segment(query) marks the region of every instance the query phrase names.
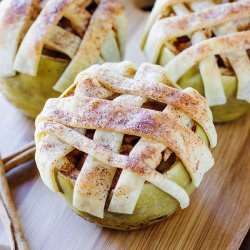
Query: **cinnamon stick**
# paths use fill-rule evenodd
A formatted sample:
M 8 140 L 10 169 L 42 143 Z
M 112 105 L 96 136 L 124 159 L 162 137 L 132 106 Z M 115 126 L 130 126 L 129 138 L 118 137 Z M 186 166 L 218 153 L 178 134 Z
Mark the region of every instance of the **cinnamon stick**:
M 28 144 L 23 148 L 19 150 L 13 154 L 1 160 L 4 164 L 5 168 L 5 172 L 7 172 L 12 169 L 30 160 L 34 159 L 36 147 L 35 149 L 35 143 L 33 142 L 31 142 Z
M 12 228 L 12 224 L 8 214 L 7 212 L 1 196 L 0 197 L 0 219 L 2 223 L 6 236 L 8 242 L 11 249 L 15 249 L 15 242 Z
M 6 164 L 6 163 L 14 158 L 19 155 L 25 152 L 30 149 L 35 147 L 35 145 L 34 141 L 33 141 L 29 143 L 25 145 L 25 146 L 14 153 L 7 157 L 2 159 L 3 164 L 7 165 Z
M 11 196 L 9 188 L 5 174 L 5 167 L 0 157 L 0 207 L 1 219 L 4 225 L 4 227 L 6 234 L 8 238 L 11 249 L 26 250 L 28 249 L 28 246 L 25 240 L 24 236 L 18 216 L 13 202 Z

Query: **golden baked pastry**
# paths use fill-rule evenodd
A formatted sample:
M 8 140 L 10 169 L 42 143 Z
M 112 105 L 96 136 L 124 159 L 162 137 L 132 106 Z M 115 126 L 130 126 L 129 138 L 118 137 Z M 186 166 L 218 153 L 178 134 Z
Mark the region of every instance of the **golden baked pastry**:
M 50 97 L 56 97 L 67 88 L 69 83 L 73 81 L 78 72 L 96 63 L 102 63 L 106 61 L 114 62 L 121 61 L 123 56 L 126 33 L 126 23 L 123 7 L 118 0 L 44 0 L 40 1 L 34 0 L 21 1 L 17 0 L 3 0 L 0 5 L 0 51 L 0 91 L 13 103 L 31 117 L 35 117 L 41 110 L 46 100 Z
M 148 60 L 153 63 L 157 63 L 166 67 L 168 77 L 173 84 L 177 84 L 183 88 L 190 86 L 194 88 L 207 98 L 212 110 L 215 122 L 223 122 L 233 120 L 244 114 L 250 110 L 250 66 L 249 55 L 247 51 L 250 47 L 250 0 L 238 1 L 188 0 L 157 0 L 148 21 L 142 45 L 144 51 Z
M 164 68 L 159 66 L 146 63 L 141 65 L 137 71 L 131 62 L 126 61 L 121 63 L 106 63 L 101 66 L 95 65 L 82 72 L 77 76 L 73 85 L 59 98 L 48 99 L 42 112 L 37 116 L 35 137 L 36 145 L 36 162 L 43 182 L 53 191 L 58 192 L 65 198 L 76 213 L 88 220 L 103 226 L 118 229 L 133 229 L 142 227 L 160 220 L 172 214 L 178 207 L 185 208 L 189 203 L 189 196 L 195 188 L 200 184 L 205 173 L 213 166 L 214 162 L 209 146 L 214 147 L 217 142 L 217 136 L 212 120 L 212 115 L 206 100 L 195 90 L 191 88 L 181 90 L 168 86 Z

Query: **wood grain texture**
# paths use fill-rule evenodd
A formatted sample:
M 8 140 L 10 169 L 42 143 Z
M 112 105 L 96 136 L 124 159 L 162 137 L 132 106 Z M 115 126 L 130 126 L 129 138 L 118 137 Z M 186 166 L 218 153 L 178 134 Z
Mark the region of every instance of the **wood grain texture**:
M 240 245 L 250 226 L 250 132 L 250 114 L 232 123 L 217 125 L 219 141 L 214 153 L 216 163 L 214 167 L 205 177 L 200 187 L 192 194 L 190 206 L 186 209 L 177 211 L 173 216 L 168 219 L 144 229 L 130 232 L 122 232 L 101 228 L 82 219 L 72 212 L 59 196 L 49 191 L 43 184 L 40 179 L 34 162 L 26 164 L 8 174 L 8 178 L 14 200 L 17 205 L 24 231 L 31 249 L 61 250 L 96 249 L 237 249 Z M 11 153 L 21 146 L 32 140 L 34 127 L 33 122 L 25 117 L 16 109 L 6 102 L 0 94 L 0 150 L 3 157 Z M 134 61 L 138 64 L 144 60 L 139 48 L 139 40 L 142 34 L 147 14 L 137 10 L 129 4 L 128 11 L 133 19 L 130 28 L 131 38 L 128 42 L 126 58 Z M 0 228 L 0 244 L 6 244 L 1 226 Z

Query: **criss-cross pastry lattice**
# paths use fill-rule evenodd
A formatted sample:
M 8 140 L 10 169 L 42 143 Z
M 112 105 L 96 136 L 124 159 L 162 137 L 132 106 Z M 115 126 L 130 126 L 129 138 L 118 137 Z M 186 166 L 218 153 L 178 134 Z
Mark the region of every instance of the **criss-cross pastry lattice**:
M 143 47 L 147 57 L 152 62 L 164 65 L 168 68 L 169 78 L 174 84 L 194 65 L 199 64 L 199 68 L 204 86 L 205 94 L 210 106 L 221 105 L 225 104 L 227 100 L 223 87 L 222 76 L 235 74 L 238 80 L 237 91 L 237 99 L 250 102 L 250 61 L 246 50 L 250 48 L 250 33 L 249 29 L 250 19 L 250 1 L 248 0 L 230 2 L 226 1 L 200 0 L 157 0 L 148 22 L 143 42 Z M 217 63 L 218 59 L 217 57 L 219 54 L 221 62 Z
M 95 65 L 79 74 L 74 83 L 61 98 L 48 100 L 41 114 L 36 119 L 36 161 L 43 181 L 52 191 L 59 191 L 57 176 L 58 171 L 64 174 L 74 182 L 73 206 L 80 210 L 102 218 L 104 214 L 104 209 L 108 196 L 113 193 L 108 206 L 108 211 L 128 214 L 132 214 L 145 181 L 149 182 L 178 200 L 182 209 L 189 204 L 189 197 L 184 188 L 165 174 L 158 172 L 157 168 L 162 159 L 167 160 L 172 152 L 183 162 L 189 173 L 195 186 L 199 185 L 206 171 L 213 166 L 214 161 L 208 147 L 192 129 L 194 125 L 201 126 L 206 133 L 212 147 L 216 146 L 217 138 L 210 110 L 205 99 L 194 90 L 189 87 L 183 91 L 167 86 L 164 67 L 144 63 L 137 71 L 131 63 L 125 62 L 115 64 L 106 63 L 101 66 Z M 127 155 L 121 153 L 123 142 L 126 135 L 139 136 L 139 141 L 131 147 Z M 85 153 L 80 162 L 80 172 L 73 163 L 66 157 L 75 149 Z M 117 169 L 123 169 L 114 187 L 112 187 Z M 152 103 L 157 103 L 164 107 L 163 111 L 154 110 Z M 95 129 L 94 137 L 89 139 L 88 131 Z M 151 104 L 151 108 L 147 105 Z
M 41 54 L 63 57 L 71 60 L 64 72 L 58 80 L 54 88 L 61 92 L 65 90 L 68 82 L 73 82 L 75 76 L 80 71 L 99 61 L 103 62 L 107 60 L 120 61 L 121 59 L 120 51 L 124 50 L 124 32 L 126 32 L 124 17 L 123 8 L 119 1 L 111 0 L 103 0 L 99 1 L 91 0 L 45 0 L 41 1 L 33 0 L 4 0 L 0 6 L 0 30 L 2 35 L 0 39 L 0 77 L 9 77 L 14 75 L 18 72 L 34 76 L 36 76 L 40 60 Z M 108 47 L 112 46 L 112 51 Z

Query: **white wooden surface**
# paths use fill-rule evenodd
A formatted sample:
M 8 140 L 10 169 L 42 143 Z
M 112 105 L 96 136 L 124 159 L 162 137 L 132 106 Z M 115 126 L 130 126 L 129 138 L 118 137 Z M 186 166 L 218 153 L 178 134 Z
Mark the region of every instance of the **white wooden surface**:
M 191 206 L 184 211 L 180 211 L 170 219 L 159 224 L 140 231 L 132 232 L 118 232 L 111 230 L 101 228 L 82 219 L 72 212 L 64 202 L 56 194 L 52 193 L 44 186 L 39 177 L 34 162 L 29 163 L 14 171 L 7 175 L 14 200 L 17 205 L 18 210 L 28 243 L 31 249 L 59 250 L 98 249 L 121 249 L 125 244 L 127 249 L 143 248 L 148 249 L 154 248 L 161 249 L 171 248 L 169 246 L 175 246 L 175 248 L 182 249 L 187 239 L 194 241 L 195 235 L 188 236 L 191 230 L 195 231 L 195 227 L 200 224 L 204 225 L 204 232 L 198 232 L 202 235 L 199 245 L 206 239 L 206 243 L 213 246 L 213 242 L 206 238 L 208 232 L 213 235 L 218 228 L 222 232 L 215 245 L 219 247 L 221 242 L 227 238 L 220 238 L 226 234 L 229 239 L 229 246 L 235 246 L 239 245 L 244 236 L 249 225 L 250 211 L 247 214 L 246 220 L 239 221 L 239 226 L 235 227 L 228 234 L 227 230 L 230 226 L 230 220 L 234 221 L 236 217 L 227 219 L 226 224 L 221 221 L 220 215 L 226 212 L 237 215 L 238 207 L 224 206 L 224 204 L 219 204 L 220 214 L 212 208 L 209 212 L 216 222 L 209 226 L 203 217 L 208 215 L 198 212 L 209 207 L 209 195 L 212 199 L 217 196 L 217 191 L 209 184 L 212 179 L 216 185 L 219 191 L 224 184 L 220 176 L 221 172 L 220 168 L 230 166 L 235 162 L 231 162 L 229 157 L 224 165 L 217 164 L 215 168 L 211 171 L 205 179 L 205 183 L 201 187 L 192 197 Z M 0 95 L 0 151 L 3 157 L 8 155 L 17 149 L 33 139 L 34 124 L 33 121 L 23 116 L 17 109 L 12 106 Z M 126 58 L 133 61 L 138 65 L 145 60 L 139 47 L 142 34 L 148 13 L 140 11 L 132 6 L 130 1 L 125 0 L 127 7 L 127 13 L 129 13 L 129 27 L 130 35 L 128 40 Z M 237 124 L 218 126 L 220 135 L 226 130 L 225 134 L 219 138 L 226 140 L 235 129 L 240 129 L 241 123 L 239 120 Z M 235 151 L 232 146 L 227 148 L 233 152 L 223 151 L 224 157 L 232 155 L 231 160 L 235 159 Z M 246 134 L 250 119 L 242 118 L 242 125 Z M 0 244 L 6 244 L 2 228 L 0 226 Z M 238 134 L 241 145 L 243 145 L 246 135 L 241 136 L 241 131 L 234 131 Z M 193 218 L 194 224 L 184 225 Z M 221 158 L 220 153 L 216 151 L 216 157 Z M 233 178 L 228 169 L 228 178 Z M 170 227 L 176 223 L 176 228 Z M 234 179 L 234 183 L 237 183 L 237 179 Z M 232 197 L 238 195 L 232 193 Z M 207 185 L 211 188 L 206 190 Z M 249 210 L 246 206 L 244 211 Z M 238 142 L 237 137 L 234 143 Z M 220 199 L 218 195 L 216 200 Z

